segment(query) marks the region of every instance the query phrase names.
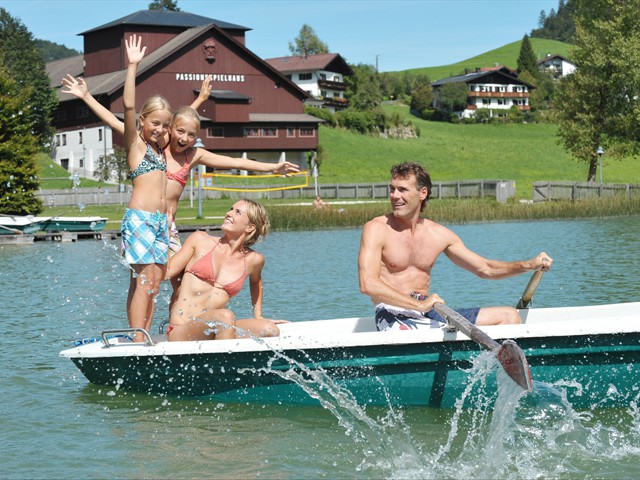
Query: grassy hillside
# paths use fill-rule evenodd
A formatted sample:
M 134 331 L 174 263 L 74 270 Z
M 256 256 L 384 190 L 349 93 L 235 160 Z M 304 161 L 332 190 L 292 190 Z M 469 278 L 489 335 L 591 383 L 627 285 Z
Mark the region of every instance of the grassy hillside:
M 517 67 L 517 59 L 520 52 L 521 40 L 520 40 L 471 58 L 446 66 L 427 67 L 407 70 L 406 72 L 427 74 L 432 82 L 453 75 L 464 74 L 465 68 L 472 69 L 479 67 L 490 67 L 496 64 L 504 65 L 514 69 Z M 544 58 L 547 53 L 554 54 L 559 54 L 570 58 L 570 51 L 571 45 L 563 42 L 545 39 L 531 38 L 530 40 L 534 51 L 539 59 Z
M 360 135 L 321 126 L 320 141 L 324 149 L 324 159 L 320 169 L 320 183 L 350 183 L 388 181 L 389 166 L 402 161 L 418 161 L 426 165 L 435 181 L 474 179 L 503 179 L 516 181 L 517 197 L 531 199 L 533 182 L 546 180 L 587 181 L 587 165 L 575 161 L 557 142 L 557 126 L 548 124 L 523 124 L 489 125 L 482 124 L 458 125 L 440 122 L 429 122 L 410 116 L 408 106 L 386 106 L 387 111 L 394 111 L 411 120 L 421 131 L 420 138 L 403 140 L 383 139 Z M 621 161 L 610 160 L 605 155 L 603 160 L 604 181 L 608 183 L 640 183 L 640 158 Z

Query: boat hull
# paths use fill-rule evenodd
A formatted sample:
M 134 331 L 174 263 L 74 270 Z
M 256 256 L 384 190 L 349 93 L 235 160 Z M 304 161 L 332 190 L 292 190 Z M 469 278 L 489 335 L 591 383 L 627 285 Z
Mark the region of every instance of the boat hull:
M 338 322 L 349 323 L 349 319 L 304 322 L 299 332 L 294 325 L 290 336 L 283 327 L 283 338 L 210 342 L 160 342 L 153 345 L 132 344 L 122 339 L 111 339 L 115 344 L 107 349 L 101 341 L 64 351 L 62 355 L 71 358 L 89 381 L 95 384 L 162 395 L 208 397 L 222 401 L 302 404 L 315 403 L 332 389 L 346 388 L 361 405 L 409 405 L 439 407 L 453 407 L 474 379 L 469 370 L 481 350 L 477 344 L 457 332 L 438 329 L 420 335 L 410 332 L 381 332 L 359 331 L 356 325 L 351 334 L 323 339 L 322 333 L 328 325 L 342 328 Z M 630 314 L 623 329 L 607 332 L 602 327 L 611 325 L 601 317 L 593 320 L 593 328 L 584 327 L 585 322 L 566 322 L 566 335 L 556 323 L 545 323 L 507 327 L 485 327 L 487 332 L 495 332 L 494 338 L 515 338 L 527 357 L 534 382 L 534 392 L 550 388 L 564 391 L 567 399 L 577 408 L 624 406 L 638 400 L 640 381 L 640 333 L 635 325 L 639 319 L 637 314 Z M 471 387 L 473 394 L 465 397 L 472 400 L 482 395 L 489 399 L 496 389 L 498 367 L 484 380 Z M 312 341 L 302 335 L 315 323 L 319 323 Z M 373 319 L 358 319 L 359 325 L 373 323 Z
M 107 218 L 99 217 L 53 217 L 42 224 L 42 230 L 48 232 L 58 232 L 62 231 L 75 232 L 98 232 L 103 230 L 106 225 Z

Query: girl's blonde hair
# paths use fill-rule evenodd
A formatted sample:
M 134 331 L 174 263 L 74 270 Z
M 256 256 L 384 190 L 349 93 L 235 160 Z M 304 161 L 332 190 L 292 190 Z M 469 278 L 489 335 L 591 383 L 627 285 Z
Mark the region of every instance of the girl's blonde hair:
M 139 118 L 145 118 L 152 113 L 156 111 L 165 110 L 171 114 L 173 113 L 170 105 L 168 101 L 163 97 L 159 95 L 155 95 L 148 98 L 143 104 L 139 113 Z
M 270 227 L 270 222 L 269 217 L 264 207 L 260 204 L 248 198 L 242 198 L 246 206 L 246 211 L 249 222 L 255 226 L 255 230 L 251 233 L 245 242 L 245 246 L 250 247 L 263 238 L 268 234 Z
M 196 110 L 189 106 L 185 106 L 180 108 L 174 113 L 172 118 L 171 125 L 173 128 L 180 121 L 194 121 L 196 125 L 198 133 L 200 129 L 200 119 L 199 115 Z

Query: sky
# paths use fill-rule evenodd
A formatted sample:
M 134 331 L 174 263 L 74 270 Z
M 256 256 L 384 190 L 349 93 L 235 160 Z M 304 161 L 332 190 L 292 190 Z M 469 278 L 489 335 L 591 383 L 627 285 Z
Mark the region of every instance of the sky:
M 382 72 L 446 65 L 459 62 L 521 39 L 537 27 L 540 12 L 558 8 L 558 0 L 178 0 L 177 5 L 183 11 L 251 28 L 246 34 L 246 47 L 263 59 L 290 55 L 288 45 L 298 36 L 303 25 L 308 24 L 328 47 L 331 53 L 339 53 L 349 64 L 367 64 L 375 66 Z M 0 0 L 0 6 L 22 22 L 35 38 L 50 41 L 83 51 L 83 37 L 78 34 L 147 8 L 151 0 Z

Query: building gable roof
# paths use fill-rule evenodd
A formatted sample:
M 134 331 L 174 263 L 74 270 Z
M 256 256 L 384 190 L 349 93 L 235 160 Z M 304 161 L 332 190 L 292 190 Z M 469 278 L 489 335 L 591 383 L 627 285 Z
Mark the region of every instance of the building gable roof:
M 247 31 L 251 30 L 250 28 L 186 12 L 177 12 L 161 10 L 141 10 L 121 18 L 78 34 L 83 35 L 110 28 L 121 25 L 135 25 L 162 26 L 182 28 L 189 28 L 212 24 L 224 29 L 229 29 Z
M 323 70 L 339 73 L 346 75 L 353 75 L 354 72 L 344 59 L 339 54 L 331 53 L 326 54 L 320 54 L 304 56 L 291 56 L 266 59 L 264 60 L 274 68 L 285 74 L 296 72 L 303 72 Z
M 243 51 L 244 55 L 252 58 L 256 63 L 265 67 L 271 74 L 276 76 L 281 80 L 279 83 L 290 90 L 295 95 L 302 99 L 308 98 L 309 95 L 279 72 L 257 56 L 215 24 L 206 24 L 198 27 L 189 28 L 144 57 L 138 67 L 137 73 L 138 77 L 155 68 L 165 59 L 170 56 L 208 30 L 214 30 L 218 35 L 223 36 L 230 42 Z M 84 78 L 89 90 L 93 96 L 110 95 L 123 88 L 127 69 Z M 71 71 L 59 73 L 55 78 L 47 63 L 47 70 L 50 74 L 50 78 L 52 87 L 60 87 L 60 80 L 68 73 L 78 76 L 83 72 L 78 72 L 78 66 L 82 64 L 82 54 L 71 59 L 68 66 Z M 58 90 L 59 101 L 66 101 L 76 99 L 72 95 L 66 94 Z M 54 66 L 58 72 L 63 65 Z
M 552 54 L 554 55 L 549 55 L 542 59 L 537 62 L 538 64 L 542 64 L 553 59 L 557 58 L 564 62 L 566 62 L 572 65 L 575 65 L 572 61 L 565 57 L 559 54 Z
M 519 79 L 513 75 L 512 70 L 501 67 L 503 68 L 482 69 L 469 73 L 461 75 L 457 75 L 438 80 L 432 83 L 432 87 L 438 87 L 446 84 L 455 83 L 474 83 L 487 77 L 494 76 L 496 75 L 505 78 L 509 84 L 517 84 L 524 85 L 531 89 L 536 87 Z

